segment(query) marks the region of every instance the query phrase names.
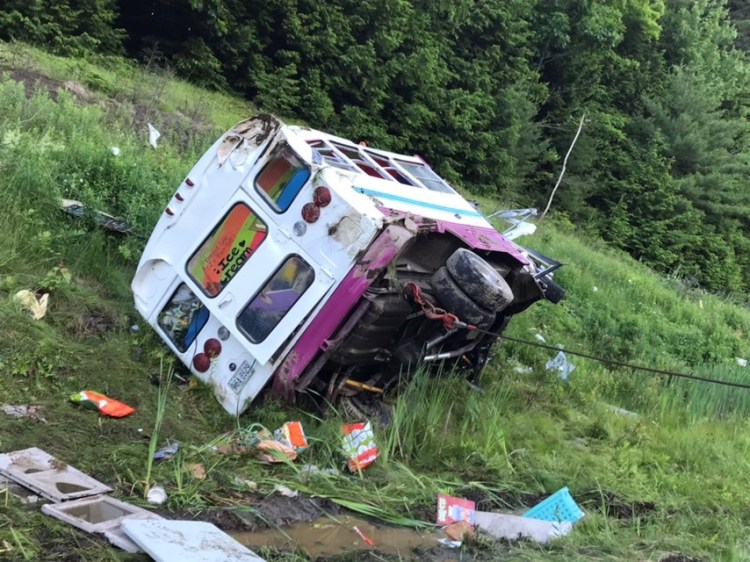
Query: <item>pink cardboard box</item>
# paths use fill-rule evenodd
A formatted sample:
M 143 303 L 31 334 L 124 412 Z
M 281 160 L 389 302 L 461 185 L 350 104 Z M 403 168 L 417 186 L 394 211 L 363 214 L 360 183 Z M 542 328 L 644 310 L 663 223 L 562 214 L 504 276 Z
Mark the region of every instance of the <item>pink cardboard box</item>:
M 475 526 L 475 502 L 460 498 L 439 494 L 437 504 L 437 523 L 440 525 L 448 525 L 460 521 L 464 521 L 472 526 Z

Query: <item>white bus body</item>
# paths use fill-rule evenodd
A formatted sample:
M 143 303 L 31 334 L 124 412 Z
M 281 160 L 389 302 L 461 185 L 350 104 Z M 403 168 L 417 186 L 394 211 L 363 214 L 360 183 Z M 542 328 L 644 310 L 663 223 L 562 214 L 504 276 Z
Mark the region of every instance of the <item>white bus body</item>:
M 494 339 L 470 330 L 475 324 L 499 332 L 512 315 L 543 296 L 550 277 L 539 275 L 523 250 L 501 236 L 472 204 L 459 195 L 420 158 L 376 150 L 309 128 L 286 125 L 272 115 L 261 115 L 239 123 L 215 142 L 197 163 L 171 199 L 147 243 L 132 283 L 136 308 L 184 364 L 202 381 L 211 385 L 225 410 L 238 416 L 274 376 L 273 391 L 290 400 L 313 384 L 330 398 L 353 395 L 358 384 L 383 383 L 383 375 L 404 363 L 434 358 L 436 349 L 452 358 L 462 358 L 479 373 Z M 500 286 L 484 296 L 487 287 L 462 288 L 461 276 L 486 276 L 485 283 Z M 423 315 L 431 306 L 458 319 L 452 323 Z M 495 305 L 505 294 L 507 302 Z

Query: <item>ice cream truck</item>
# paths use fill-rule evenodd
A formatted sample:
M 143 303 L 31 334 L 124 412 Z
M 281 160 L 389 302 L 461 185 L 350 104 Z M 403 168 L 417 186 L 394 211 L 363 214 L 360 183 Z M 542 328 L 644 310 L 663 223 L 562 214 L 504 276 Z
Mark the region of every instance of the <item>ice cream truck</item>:
M 136 308 L 177 357 L 200 380 L 213 387 L 217 399 L 229 413 L 239 416 L 265 387 L 290 402 L 303 393 L 313 393 L 333 403 L 361 404 L 388 388 L 411 369 L 445 363 L 476 378 L 489 358 L 490 349 L 512 317 L 540 299 L 558 302 L 563 292 L 551 277 L 558 264 L 522 248 L 496 230 L 475 206 L 450 186 L 422 158 L 381 150 L 306 127 L 289 125 L 265 113 L 238 123 L 209 148 L 173 194 L 148 240 L 132 283 Z

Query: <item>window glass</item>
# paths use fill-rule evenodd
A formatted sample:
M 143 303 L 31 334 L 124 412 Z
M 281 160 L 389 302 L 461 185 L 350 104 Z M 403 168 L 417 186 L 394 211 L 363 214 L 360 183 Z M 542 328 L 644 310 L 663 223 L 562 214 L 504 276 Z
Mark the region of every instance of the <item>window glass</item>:
M 401 160 L 397 160 L 397 163 L 424 185 L 424 186 L 433 191 L 452 193 L 453 191 L 444 181 L 427 166 L 423 164 L 411 162 L 406 162 Z
M 287 143 L 283 142 L 276 146 L 270 156 L 268 162 L 255 179 L 256 188 L 265 198 L 277 212 L 283 212 L 287 210 L 310 176 L 310 171 L 307 166 L 291 148 Z
M 352 165 L 335 152 L 334 149 L 326 145 L 323 141 L 316 140 L 314 141 L 308 141 L 308 143 L 312 148 L 314 152 L 328 164 L 341 168 L 349 170 L 353 169 Z
M 254 343 L 260 343 L 267 337 L 310 286 L 314 280 L 314 270 L 307 263 L 297 256 L 290 256 L 274 274 L 262 289 L 250 302 L 240 314 L 237 320 L 238 328 Z
M 366 150 L 365 152 L 396 181 L 402 184 L 414 186 L 414 183 L 408 179 L 396 169 L 390 161 L 386 158 Z M 420 184 L 415 187 L 422 187 Z
M 246 262 L 267 236 L 267 227 L 246 204 L 239 203 L 234 206 L 187 263 L 187 271 L 209 297 L 214 297 L 220 293 Z
M 184 282 L 177 289 L 160 313 L 157 320 L 158 324 L 180 352 L 185 352 L 194 341 L 208 320 L 210 313 Z

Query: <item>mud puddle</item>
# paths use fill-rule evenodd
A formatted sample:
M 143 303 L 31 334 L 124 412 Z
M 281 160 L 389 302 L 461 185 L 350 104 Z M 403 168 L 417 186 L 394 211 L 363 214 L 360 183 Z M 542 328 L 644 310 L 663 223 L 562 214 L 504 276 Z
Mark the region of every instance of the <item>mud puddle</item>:
M 420 530 L 398 527 L 379 526 L 360 518 L 349 516 L 321 517 L 311 522 L 297 524 L 289 527 L 269 529 L 252 532 L 229 532 L 235 539 L 249 547 L 271 546 L 280 549 L 291 550 L 298 547 L 304 550 L 310 558 L 326 557 L 353 551 L 371 548 L 383 553 L 400 555 L 406 557 L 416 548 L 430 549 L 439 546 L 438 540 L 444 536 L 440 531 Z M 354 531 L 354 526 L 373 543 L 370 545 Z

